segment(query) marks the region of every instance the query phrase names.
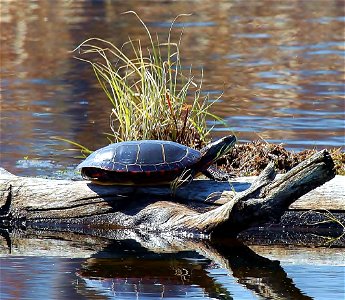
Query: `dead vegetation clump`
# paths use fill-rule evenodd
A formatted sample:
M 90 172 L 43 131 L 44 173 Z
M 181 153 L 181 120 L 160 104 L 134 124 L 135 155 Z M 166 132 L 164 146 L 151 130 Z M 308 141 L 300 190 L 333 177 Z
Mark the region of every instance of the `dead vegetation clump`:
M 282 144 L 272 144 L 262 141 L 254 141 L 252 142 L 235 145 L 231 152 L 217 162 L 217 163 L 220 168 L 237 176 L 257 176 L 267 165 L 271 161 L 276 161 L 276 169 L 278 173 L 286 173 L 298 164 L 318 151 L 308 149 L 298 152 L 289 151 L 284 148 Z M 336 173 L 340 175 L 345 175 L 345 153 L 340 150 L 342 149 L 332 149 L 330 152 L 335 164 Z
M 330 151 L 331 155 L 335 165 L 336 174 L 339 175 L 345 175 L 345 152 L 340 148 L 336 148 L 331 150 Z

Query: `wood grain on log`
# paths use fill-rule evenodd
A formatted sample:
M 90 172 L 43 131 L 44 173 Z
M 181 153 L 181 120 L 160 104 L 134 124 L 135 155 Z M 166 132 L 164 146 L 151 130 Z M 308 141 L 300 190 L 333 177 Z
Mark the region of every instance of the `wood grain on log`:
M 236 234 L 244 229 L 273 220 L 278 220 L 293 202 L 310 191 L 330 180 L 335 176 L 333 162 L 327 151 L 322 150 L 287 173 L 275 179 L 274 162 L 270 163 L 255 181 L 251 185 L 244 183 L 248 188 L 241 192 L 234 193 L 229 183 L 219 183 L 203 180 L 195 180 L 192 184 L 179 189 L 173 196 L 169 187 L 134 187 L 102 186 L 83 181 L 57 180 L 14 176 L 5 171 L 0 172 L 0 205 L 10 202 L 9 210 L 12 218 L 25 220 L 25 225 L 36 226 L 80 226 L 118 228 L 144 228 L 150 230 L 189 230 L 209 233 Z M 7 207 L 3 206 L 3 215 Z M 224 203 L 219 206 L 219 202 Z

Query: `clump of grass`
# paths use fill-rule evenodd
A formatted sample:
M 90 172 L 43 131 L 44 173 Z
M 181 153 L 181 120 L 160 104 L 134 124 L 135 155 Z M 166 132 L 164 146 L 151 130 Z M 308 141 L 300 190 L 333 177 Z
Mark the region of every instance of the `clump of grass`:
M 186 71 L 181 62 L 180 49 L 181 37 L 177 43 L 171 42 L 171 31 L 176 18 L 170 28 L 167 41 L 162 44 L 157 36 L 154 38 L 145 24 L 135 12 L 127 12 L 135 15 L 144 27 L 149 41 L 149 47 L 142 46 L 141 40 L 130 40 L 120 48 L 109 41 L 98 38 L 90 38 L 79 45 L 74 51 L 78 51 L 78 59 L 91 64 L 99 83 L 113 107 L 110 116 L 112 133 L 108 135 L 112 142 L 146 139 L 157 139 L 177 141 L 192 147 L 197 147 L 207 142 L 210 130 L 206 124 L 206 119 L 212 119 L 219 120 L 219 118 L 209 112 L 210 102 L 207 96 L 201 97 L 202 78 L 198 85 L 194 79 L 191 68 Z

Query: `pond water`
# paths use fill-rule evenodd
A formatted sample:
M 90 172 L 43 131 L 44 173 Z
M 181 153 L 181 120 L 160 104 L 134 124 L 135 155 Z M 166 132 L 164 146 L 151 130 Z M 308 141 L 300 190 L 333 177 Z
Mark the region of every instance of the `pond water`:
M 192 66 L 197 81 L 203 68 L 203 91 L 215 99 L 223 93 L 221 99 L 212 107 L 212 111 L 222 117 L 241 142 L 259 139 L 285 144 L 287 148 L 298 150 L 309 148 L 340 147 L 344 146 L 344 12 L 343 1 L 328 0 L 296 1 L 233 1 L 41 1 L 37 2 L 17 1 L 5 1 L 1 6 L 1 165 L 16 174 L 40 175 L 77 164 L 76 152 L 66 150 L 71 145 L 51 138 L 57 136 L 73 140 L 94 150 L 108 143 L 103 133 L 109 131 L 109 115 L 111 107 L 99 86 L 89 65 L 73 58 L 72 50 L 87 38 L 96 37 L 107 39 L 120 46 L 130 38 L 147 41 L 146 33 L 134 15 L 120 15 L 124 11 L 135 10 L 147 24 L 153 33 L 158 33 L 162 40 L 166 39 L 170 24 L 178 14 L 192 12 L 192 16 L 178 18 L 174 31 L 176 39 L 183 29 L 181 52 L 183 63 L 186 67 Z M 221 136 L 230 131 L 223 126 L 215 126 L 213 136 Z
M 269 142 L 282 143 L 288 148 L 298 151 L 307 148 L 344 147 L 344 72 L 344 20 L 344 1 L 328 0 L 275 1 L 271 0 L 195 1 L 29 1 L 2 1 L 0 26 L 1 38 L 0 166 L 18 175 L 63 177 L 79 163 L 78 152 L 65 150 L 71 145 L 52 138 L 56 136 L 73 140 L 94 150 L 108 143 L 103 133 L 109 131 L 109 115 L 111 108 L 97 83 L 90 66 L 73 58 L 72 50 L 88 37 L 100 37 L 121 45 L 130 38 L 146 39 L 145 32 L 134 16 L 120 14 L 130 10 L 136 11 L 154 33 L 165 39 L 171 22 L 178 14 L 193 13 L 188 17 L 180 17 L 174 29 L 175 37 L 183 30 L 181 53 L 185 67 L 192 66 L 197 79 L 203 69 L 203 91 L 213 99 L 223 96 L 212 106 L 212 112 L 222 117 L 241 142 L 263 139 Z M 203 298 L 230 299 L 342 299 L 344 295 L 344 269 L 329 262 L 316 264 L 310 262 L 281 264 L 282 277 L 270 279 L 275 291 L 265 294 L 267 276 L 259 273 L 235 275 L 234 266 L 228 267 L 205 256 L 182 252 L 176 255 L 153 254 L 144 247 L 139 248 L 127 243 L 118 252 L 106 249 L 110 257 L 99 256 L 100 250 L 92 252 L 90 257 L 96 254 L 96 261 L 74 256 L 70 253 L 64 257 L 45 254 L 41 257 L 23 251 L 22 255 L 3 255 L 0 262 L 0 299 L 36 299 L 41 296 L 48 299 L 109 299 Z M 229 130 L 218 124 L 212 131 L 214 137 L 222 136 Z M 291 287 L 295 296 L 284 293 Z M 112 265 L 112 273 L 105 272 L 108 265 Z M 242 271 L 256 267 L 244 265 Z M 80 250 L 88 247 L 80 243 Z M 137 269 L 142 263 L 145 268 Z M 224 257 L 229 260 L 228 252 Z
M 7 254 L 9 250 L 4 240 L 0 240 L 0 299 L 7 299 L 184 299 L 312 299 L 344 299 L 344 258 L 341 251 L 329 248 L 311 251 L 304 247 L 299 248 L 275 247 L 249 247 L 236 240 L 205 241 L 178 238 L 170 239 L 161 235 L 143 235 L 128 231 L 107 233 L 117 237 L 113 239 L 92 236 L 51 232 L 36 236 L 31 233 L 11 234 L 12 242 L 12 254 Z

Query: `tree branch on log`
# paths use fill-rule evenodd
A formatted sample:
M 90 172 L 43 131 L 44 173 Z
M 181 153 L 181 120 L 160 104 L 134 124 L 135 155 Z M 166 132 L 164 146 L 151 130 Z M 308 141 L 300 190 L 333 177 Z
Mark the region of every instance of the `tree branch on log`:
M 335 177 L 333 162 L 328 152 L 324 150 L 317 153 L 280 177 L 275 180 L 274 162 L 270 163 L 248 189 L 238 193 L 234 193 L 228 183 L 219 183 L 206 180 L 195 180 L 192 184 L 177 190 L 174 198 L 169 187 L 101 186 L 85 181 L 57 180 L 14 176 L 4 170 L 0 171 L 0 205 L 2 205 L 2 219 L 9 216 L 14 220 L 18 219 L 25 220 L 25 225 L 34 228 L 56 228 L 63 227 L 73 231 L 73 226 L 78 226 L 116 228 L 139 228 L 145 230 L 172 231 L 196 231 L 206 233 L 234 235 L 247 228 L 280 218 L 288 207 L 298 198 Z M 211 201 L 210 195 L 218 194 L 217 201 L 224 203 L 220 206 Z

